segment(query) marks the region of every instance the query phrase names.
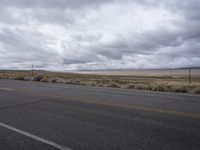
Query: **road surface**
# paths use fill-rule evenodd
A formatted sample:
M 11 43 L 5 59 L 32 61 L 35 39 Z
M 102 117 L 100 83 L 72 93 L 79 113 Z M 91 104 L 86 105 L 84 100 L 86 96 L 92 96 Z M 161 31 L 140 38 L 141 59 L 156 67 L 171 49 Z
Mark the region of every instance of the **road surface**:
M 81 150 L 200 150 L 200 96 L 188 94 L 153 92 L 107 88 L 102 88 L 70 85 L 20 81 L 0 80 L 0 149 L 5 150 Z

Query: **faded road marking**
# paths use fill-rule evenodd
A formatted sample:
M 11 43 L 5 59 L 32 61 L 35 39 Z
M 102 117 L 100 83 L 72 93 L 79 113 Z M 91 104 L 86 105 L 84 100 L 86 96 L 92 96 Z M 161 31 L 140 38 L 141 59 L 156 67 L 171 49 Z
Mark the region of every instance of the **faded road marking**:
M 181 112 L 173 110 L 167 109 L 155 108 L 147 107 L 143 105 L 129 104 L 121 104 L 105 102 L 99 101 L 92 99 L 87 99 L 87 100 L 82 98 L 73 96 L 55 95 L 50 94 L 46 93 L 39 93 L 31 92 L 28 90 L 24 90 L 20 92 L 22 92 L 26 91 L 26 92 L 40 96 L 42 96 L 54 98 L 62 100 L 72 100 L 81 102 L 85 103 L 96 104 L 104 105 L 116 107 L 120 107 L 125 108 L 139 110 L 149 112 L 153 112 L 162 113 L 170 115 L 175 115 L 185 117 L 200 118 L 200 114 L 196 113 L 185 112 Z
M 69 148 L 56 143 L 45 139 L 35 135 L 29 133 L 13 127 L 0 122 L 0 127 L 2 127 L 10 130 L 25 136 L 35 140 L 51 146 L 60 150 L 73 150 Z
M 67 96 L 65 97 L 57 95 L 45 94 L 38 94 L 42 96 L 46 96 L 60 99 L 65 100 L 70 100 L 79 101 L 79 102 L 95 104 L 104 105 L 116 107 L 119 107 L 132 109 L 144 111 L 149 112 L 154 112 L 167 114 L 171 115 L 175 115 L 180 116 L 187 117 L 200 118 L 200 114 L 187 112 L 181 112 L 173 110 L 168 109 L 152 108 L 140 105 L 130 104 L 121 104 L 105 102 L 94 100 L 85 100 L 81 98 L 77 97 L 71 97 Z
M 14 91 L 14 89 L 8 88 L 0 87 L 0 90 L 13 91 Z

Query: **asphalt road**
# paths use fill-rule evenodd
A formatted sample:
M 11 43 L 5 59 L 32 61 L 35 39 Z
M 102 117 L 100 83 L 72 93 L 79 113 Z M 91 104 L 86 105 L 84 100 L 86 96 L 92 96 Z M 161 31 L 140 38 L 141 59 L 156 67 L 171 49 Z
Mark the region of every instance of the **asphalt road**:
M 62 150 L 150 150 L 200 150 L 200 96 L 188 94 L 167 93 L 117 89 L 80 86 L 57 84 L 5 80 L 0 80 L 0 150 L 51 150 L 55 149 Z

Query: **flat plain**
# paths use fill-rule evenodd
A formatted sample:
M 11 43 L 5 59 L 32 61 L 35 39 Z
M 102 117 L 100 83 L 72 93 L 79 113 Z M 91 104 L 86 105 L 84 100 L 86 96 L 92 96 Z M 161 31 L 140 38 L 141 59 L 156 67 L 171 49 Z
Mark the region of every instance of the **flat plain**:
M 146 90 L 155 91 L 179 92 L 185 93 L 189 93 L 200 94 L 200 68 L 191 68 L 191 82 L 189 83 L 189 69 L 143 69 L 117 70 L 111 70 L 89 71 L 65 72 L 57 72 L 41 71 L 37 70 L 33 71 L 0 71 L 0 78 L 5 79 L 23 80 L 28 81 L 34 81 L 45 82 L 58 83 L 78 85 L 96 86 L 101 87 L 110 87 L 128 89 Z

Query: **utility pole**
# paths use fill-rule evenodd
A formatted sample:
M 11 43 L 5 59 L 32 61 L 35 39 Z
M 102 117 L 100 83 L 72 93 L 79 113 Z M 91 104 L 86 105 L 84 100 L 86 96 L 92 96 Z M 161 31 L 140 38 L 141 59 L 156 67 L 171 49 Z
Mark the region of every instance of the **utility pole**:
M 32 67 L 31 74 L 33 78 L 34 73 L 33 72 L 33 67 L 34 67 L 32 63 Z
M 191 68 L 189 68 L 189 77 L 188 75 L 189 79 L 189 84 L 191 84 Z

